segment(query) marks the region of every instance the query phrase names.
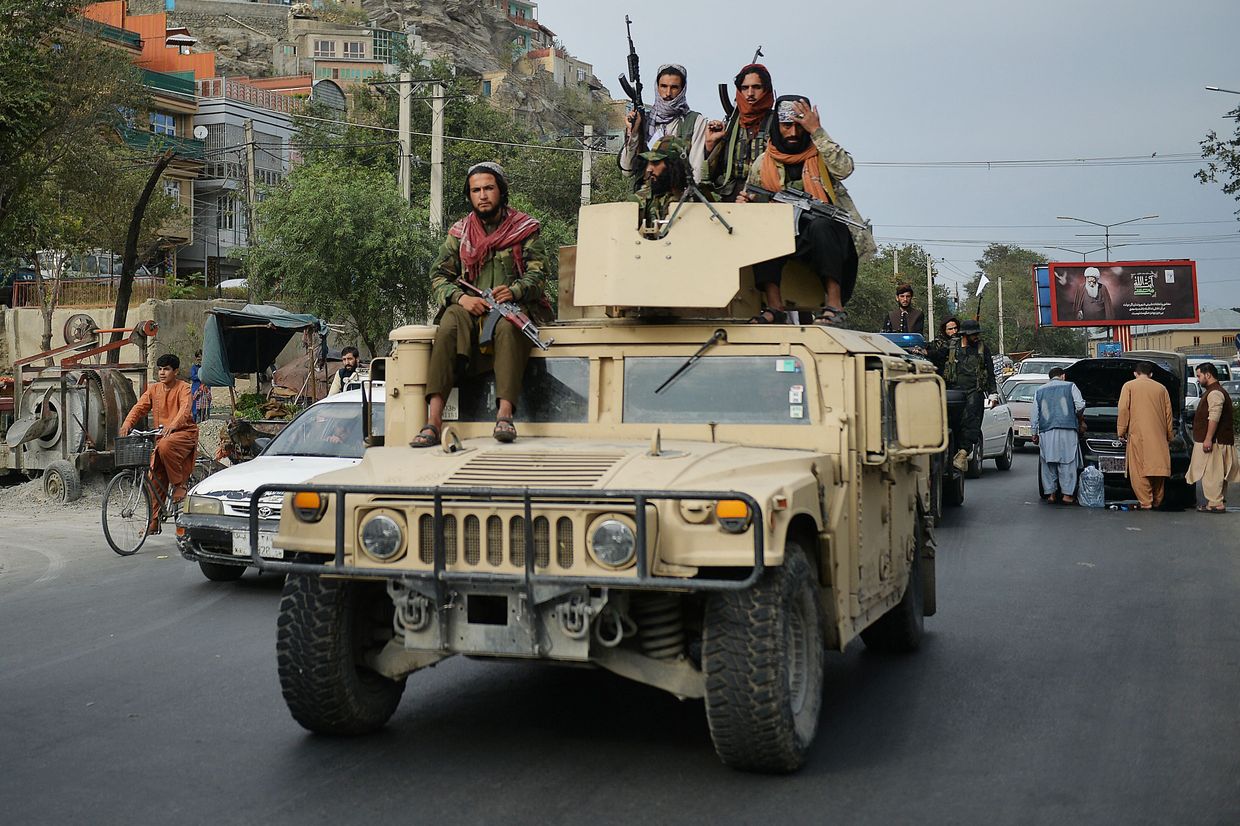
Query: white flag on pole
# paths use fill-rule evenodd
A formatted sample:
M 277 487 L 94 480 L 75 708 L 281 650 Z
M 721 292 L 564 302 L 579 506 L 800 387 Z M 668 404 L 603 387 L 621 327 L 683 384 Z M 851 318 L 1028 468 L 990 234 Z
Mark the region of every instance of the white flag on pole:
M 975 294 L 975 297 L 980 296 L 985 287 L 990 281 L 986 275 L 982 274 L 979 281 Z

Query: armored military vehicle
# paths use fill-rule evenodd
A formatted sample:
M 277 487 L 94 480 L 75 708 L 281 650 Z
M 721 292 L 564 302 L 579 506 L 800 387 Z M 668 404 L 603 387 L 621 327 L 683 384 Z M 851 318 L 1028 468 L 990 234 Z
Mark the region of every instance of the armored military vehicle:
M 820 717 L 824 658 L 856 638 L 883 652 L 915 650 L 936 603 L 928 465 L 946 444 L 944 386 L 930 365 L 875 334 L 811 326 L 746 324 L 757 307 L 750 266 L 794 250 L 793 208 L 778 204 L 686 205 L 658 231 L 638 231 L 635 203 L 583 207 L 577 248 L 562 255 L 561 320 L 541 331 L 555 345 L 533 352 L 517 417 L 520 439 L 509 445 L 493 441 L 494 385 L 486 376 L 463 383 L 448 403 L 442 446 L 415 450 L 407 445 L 426 420 L 425 390 L 433 327 L 405 326 L 392 332 L 393 353 L 371 369 L 386 387 L 385 429 L 357 465 L 299 485 L 259 487 L 254 503 L 279 490 L 286 495 L 275 545 L 285 550 L 283 561 L 251 554 L 259 568 L 288 573 L 279 614 L 278 671 L 285 699 L 295 721 L 315 733 L 358 734 L 380 729 L 395 711 L 409 674 L 454 655 L 589 664 L 685 698 L 702 698 L 714 746 L 726 765 L 779 773 L 801 767 L 814 740 Z M 799 293 L 808 307 L 817 283 L 808 277 Z M 798 296 L 797 277 L 786 274 L 785 295 Z

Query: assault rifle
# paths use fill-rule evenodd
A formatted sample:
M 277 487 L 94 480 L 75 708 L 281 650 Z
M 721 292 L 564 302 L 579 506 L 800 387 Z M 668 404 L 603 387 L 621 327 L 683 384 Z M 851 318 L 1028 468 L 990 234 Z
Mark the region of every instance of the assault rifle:
M 794 222 L 799 232 L 799 221 L 802 215 L 807 213 L 819 217 L 827 218 L 857 229 L 868 230 L 869 228 L 866 224 L 852 217 L 850 213 L 838 206 L 820 201 L 807 194 L 786 189 L 775 192 L 753 185 L 746 185 L 745 192 L 769 201 L 790 204 L 794 207 Z
M 733 100 L 733 96 L 728 83 L 719 83 L 718 88 L 719 97 L 725 114 L 725 119 L 730 121 L 734 113 L 735 106 Z M 760 58 L 765 57 L 760 44 L 754 54 L 751 64 L 756 64 Z
M 555 340 L 541 341 L 539 329 L 515 301 L 496 301 L 491 289 L 484 290 L 462 279 L 455 283 L 462 290 L 485 301 L 490 309 L 482 328 L 479 341 L 480 347 L 489 346 L 493 343 L 495 328 L 501 319 L 506 319 L 513 324 L 540 349 L 546 351 Z
M 623 74 L 619 76 L 619 82 L 622 89 L 631 102 L 635 113 L 639 116 L 640 121 L 637 131 L 637 149 L 632 162 L 633 184 L 634 192 L 641 188 L 645 161 L 639 155 L 649 149 L 645 138 L 649 114 L 643 100 L 643 88 L 640 78 L 639 58 L 631 34 L 631 18 L 626 14 L 625 19 L 629 51 L 627 59 L 627 76 Z

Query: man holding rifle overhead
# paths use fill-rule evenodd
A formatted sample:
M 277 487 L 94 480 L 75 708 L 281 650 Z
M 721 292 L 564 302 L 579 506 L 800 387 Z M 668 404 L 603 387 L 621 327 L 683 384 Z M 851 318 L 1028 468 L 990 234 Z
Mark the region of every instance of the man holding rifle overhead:
M 764 152 L 773 121 L 775 96 L 769 71 L 764 65 L 755 62 L 743 67 L 733 79 L 736 90 L 734 109 L 727 123 L 712 120 L 708 125 L 706 136 L 706 147 L 711 184 L 722 200 L 733 201 L 744 187 L 745 182 L 754 163 Z
M 819 278 L 824 288 L 825 302 L 814 323 L 830 326 L 846 326 L 845 306 L 856 282 L 859 261 L 870 257 L 877 249 L 871 232 L 841 181 L 853 172 L 853 158 L 823 130 L 818 112 L 803 95 L 789 95 L 776 100 L 776 118 L 771 127 L 765 151 L 749 171 L 748 185 L 770 192 L 795 191 L 809 196 L 809 203 L 826 205 L 825 209 L 799 211 L 796 250 L 791 256 L 755 265 L 755 286 L 765 294 L 765 308 L 750 321 L 757 323 L 777 323 L 787 320 L 780 287 L 783 263 L 790 257 L 803 261 Z M 761 199 L 749 190 L 738 193 L 736 201 L 743 202 Z
M 488 291 L 495 302 L 515 302 L 528 311 L 545 306 L 546 258 L 538 220 L 508 206 L 508 183 L 501 165 L 487 161 L 468 168 L 465 189 L 471 212 L 451 227 L 431 271 L 433 299 L 440 305 L 427 382 L 428 423 L 410 442 L 415 448 L 440 444 L 444 404 L 461 370 L 480 372 L 493 365 L 498 407 L 494 436 L 500 442 L 512 442 L 517 436 L 513 418 L 533 340 L 514 323 L 501 322 L 495 326 L 490 348 L 480 338 L 482 322 L 492 308 L 486 297 L 476 294 Z
M 657 97 L 646 116 L 636 106 L 626 117 L 626 137 L 618 160 L 622 172 L 633 177 L 639 185 L 643 182 L 646 162 L 642 155 L 645 151 L 641 147 L 652 148 L 662 137 L 676 137 L 689 146 L 688 161 L 692 169 L 695 182 L 702 182 L 705 169 L 707 119 L 697 112 L 689 109 L 686 96 L 687 72 L 682 65 L 668 64 L 660 67 L 657 79 Z

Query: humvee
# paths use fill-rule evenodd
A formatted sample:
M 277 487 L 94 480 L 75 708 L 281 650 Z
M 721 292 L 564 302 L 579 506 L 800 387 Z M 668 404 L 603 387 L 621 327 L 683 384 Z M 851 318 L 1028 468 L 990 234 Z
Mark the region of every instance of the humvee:
M 251 553 L 258 568 L 287 573 L 278 622 L 278 673 L 293 719 L 315 733 L 358 734 L 377 730 L 394 714 L 409 674 L 455 655 L 592 665 L 683 698 L 703 698 L 710 736 L 724 764 L 748 770 L 785 773 L 801 766 L 815 738 L 821 706 L 824 657 L 856 639 L 885 652 L 915 650 L 935 605 L 935 560 L 929 506 L 929 460 L 947 444 L 944 386 L 932 367 L 877 335 L 815 326 L 746 324 L 758 305 L 750 266 L 795 249 L 793 208 L 781 204 L 685 205 L 657 232 L 639 232 L 635 203 L 582 207 L 578 247 L 562 252 L 560 320 L 542 329 L 555 345 L 533 352 L 518 410 L 519 440 L 506 445 L 493 441 L 494 385 L 485 375 L 463 381 L 449 401 L 441 447 L 409 448 L 426 417 L 425 390 L 433 327 L 405 326 L 391 332 L 392 353 L 372 366 L 372 378 L 386 381 L 385 427 L 358 465 L 293 486 L 262 486 L 253 500 L 281 490 L 286 495 L 276 545 L 286 552 L 282 562 Z M 788 273 L 784 293 L 812 298 L 817 279 Z

